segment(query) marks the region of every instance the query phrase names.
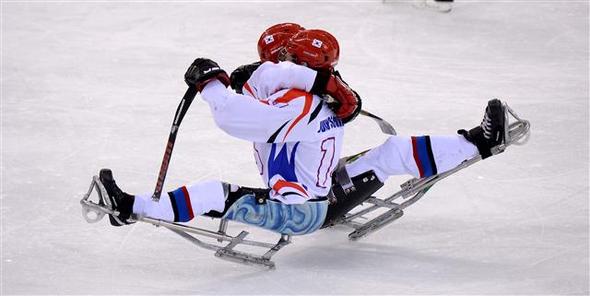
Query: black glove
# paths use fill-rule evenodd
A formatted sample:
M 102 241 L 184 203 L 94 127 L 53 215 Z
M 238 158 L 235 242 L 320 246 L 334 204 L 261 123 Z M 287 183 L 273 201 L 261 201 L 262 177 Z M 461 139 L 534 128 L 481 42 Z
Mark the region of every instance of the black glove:
M 188 86 L 194 86 L 200 92 L 205 86 L 209 82 L 216 79 L 223 83 L 227 87 L 230 82 L 229 78 L 226 72 L 222 69 L 221 69 L 217 63 L 209 59 L 205 58 L 197 58 L 191 65 L 187 70 L 185 74 L 185 81 Z
M 235 90 L 237 93 L 242 94 L 242 89 L 244 85 L 251 76 L 254 71 L 260 66 L 262 62 L 254 62 L 254 63 L 243 65 L 237 68 L 231 73 L 230 78 L 231 84 L 231 88 Z

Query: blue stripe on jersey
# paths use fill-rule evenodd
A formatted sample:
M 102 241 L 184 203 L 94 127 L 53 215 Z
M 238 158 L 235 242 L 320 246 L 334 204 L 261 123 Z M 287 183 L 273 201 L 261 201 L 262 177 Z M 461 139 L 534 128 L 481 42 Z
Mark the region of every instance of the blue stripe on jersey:
M 191 220 L 192 218 L 189 212 L 188 206 L 186 202 L 188 198 L 183 191 L 182 188 L 180 188 L 171 192 L 174 198 L 177 209 L 178 217 L 177 216 L 178 221 L 176 222 L 186 222 Z
M 430 141 L 426 141 L 428 140 L 426 136 L 415 137 L 416 142 L 418 154 L 422 167 L 423 173 L 423 177 L 428 177 L 436 174 L 436 168 L 433 167 L 434 161 L 431 157 L 431 153 L 429 153 L 430 147 Z

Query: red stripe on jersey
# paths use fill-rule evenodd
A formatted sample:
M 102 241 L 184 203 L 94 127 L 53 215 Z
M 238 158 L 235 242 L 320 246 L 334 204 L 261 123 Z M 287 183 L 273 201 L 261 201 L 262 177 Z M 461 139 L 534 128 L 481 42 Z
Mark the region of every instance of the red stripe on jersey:
M 256 98 L 256 97 L 250 86 L 249 86 L 248 82 L 246 82 L 243 87 L 244 88 L 245 88 L 248 93 L 250 93 L 251 96 L 255 98 Z
M 291 101 L 296 98 L 305 96 L 308 93 L 304 91 L 296 89 L 292 89 L 288 91 L 283 95 L 283 96 L 275 100 L 275 103 L 287 103 Z
M 304 96 L 305 100 L 304 106 L 302 112 L 293 122 L 289 127 L 283 138 L 284 142 L 290 132 L 297 124 L 300 120 L 308 114 L 311 108 L 312 102 L 312 94 L 299 90 L 294 89 L 288 91 L 285 95 L 274 101 L 277 103 L 287 103 L 297 98 Z
M 243 87 L 253 98 L 258 99 L 255 95 L 253 91 L 252 90 L 251 86 L 246 82 Z M 258 101 L 266 105 L 270 105 L 268 101 L 269 100 L 263 99 L 258 100 Z
M 305 197 L 310 197 L 307 195 L 307 191 L 304 188 L 297 184 L 292 182 L 290 182 L 283 180 L 278 180 L 273 186 L 273 190 L 275 190 L 278 194 L 280 190 L 281 189 L 285 187 L 289 187 L 301 192 L 299 194 Z
M 185 186 L 184 186 L 181 188 L 185 199 L 185 202 L 187 207 L 187 211 L 189 216 L 189 220 L 192 220 L 194 217 L 194 215 L 191 203 L 189 194 Z

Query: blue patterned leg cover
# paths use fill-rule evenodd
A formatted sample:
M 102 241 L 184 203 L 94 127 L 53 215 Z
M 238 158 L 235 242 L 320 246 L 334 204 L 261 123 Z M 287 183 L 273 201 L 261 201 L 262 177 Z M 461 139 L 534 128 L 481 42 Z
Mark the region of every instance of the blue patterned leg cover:
M 260 227 L 275 232 L 282 234 L 295 235 L 302 235 L 314 232 L 321 227 L 325 220 L 328 207 L 328 200 L 314 201 L 309 201 L 303 204 L 294 204 L 290 205 L 268 199 L 265 204 L 257 204 L 254 194 L 248 194 L 235 201 L 222 218 Z

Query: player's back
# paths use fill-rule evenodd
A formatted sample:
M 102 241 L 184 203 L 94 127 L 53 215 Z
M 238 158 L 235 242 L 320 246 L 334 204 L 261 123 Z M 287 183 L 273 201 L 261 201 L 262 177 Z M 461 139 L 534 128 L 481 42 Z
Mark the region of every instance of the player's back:
M 263 180 L 268 186 L 272 187 L 277 177 L 288 182 L 300 183 L 311 194 L 311 198 L 326 196 L 329 192 L 331 184 L 331 175 L 340 157 L 343 134 L 343 124 L 319 97 L 303 91 L 291 89 L 280 91 L 269 97 L 265 102 L 278 108 L 287 108 L 300 111 L 298 115 L 284 122 L 269 123 L 277 127 L 266 142 L 254 142 L 254 157 Z
M 272 196 L 286 203 L 300 203 L 311 198 L 326 196 L 329 192 L 331 184 L 331 175 L 340 157 L 343 132 L 343 123 L 326 104 L 321 98 L 301 89 L 311 90 L 316 76 L 315 71 L 305 67 L 286 62 L 277 64 L 266 62 L 261 65 L 244 85 L 242 95 L 231 93 L 219 83 L 212 82 L 204 89 L 203 98 L 208 101 L 216 122 L 218 126 L 232 136 L 254 142 L 254 156 L 265 184 L 273 189 L 273 192 L 283 196 Z M 295 188 L 293 192 L 285 192 L 287 187 Z

